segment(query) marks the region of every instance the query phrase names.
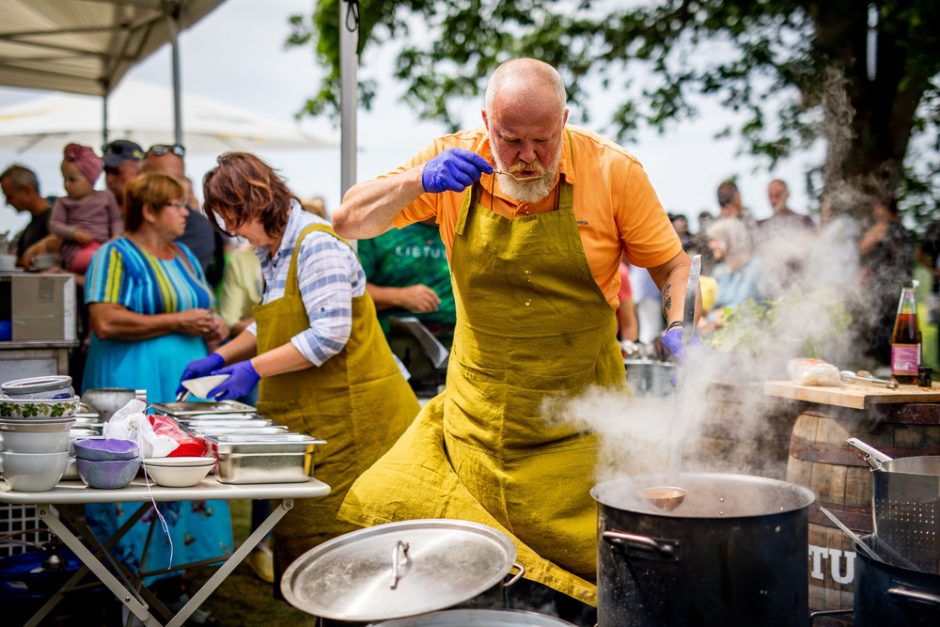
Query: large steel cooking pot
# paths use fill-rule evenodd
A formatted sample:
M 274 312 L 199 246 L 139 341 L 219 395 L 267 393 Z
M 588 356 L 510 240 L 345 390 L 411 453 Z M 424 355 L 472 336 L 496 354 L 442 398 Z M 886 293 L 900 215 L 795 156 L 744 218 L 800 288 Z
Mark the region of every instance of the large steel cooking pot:
M 862 550 L 857 550 L 855 572 L 854 627 L 937 627 L 940 623 L 940 575 L 920 572 L 885 563 L 869 557 Z M 878 539 L 870 536 L 861 540 L 871 544 L 878 551 Z
M 808 599 L 807 550 L 808 508 L 815 498 L 811 490 L 785 482 L 756 476 L 702 473 L 681 475 L 675 485 L 685 491 L 685 500 L 668 512 L 663 503 L 642 498 L 640 490 L 666 484 L 664 477 L 635 477 L 606 481 L 595 486 L 590 494 L 598 501 L 598 623 L 601 627 L 736 626 L 774 625 L 779 627 L 806 625 Z
M 459 609 L 431 613 L 421 616 L 374 623 L 369 627 L 575 627 L 573 624 L 555 617 L 544 615 L 529 611 L 513 610 Z

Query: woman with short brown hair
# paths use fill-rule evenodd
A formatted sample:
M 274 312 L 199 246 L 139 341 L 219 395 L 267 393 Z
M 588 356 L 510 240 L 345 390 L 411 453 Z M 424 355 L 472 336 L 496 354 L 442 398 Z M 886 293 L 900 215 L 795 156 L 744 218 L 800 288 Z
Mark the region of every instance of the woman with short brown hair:
M 86 274 L 86 300 L 93 332 L 84 374 L 83 388 L 115 388 L 146 389 L 149 403 L 174 401 L 177 379 L 189 361 L 207 355 L 207 342 L 219 342 L 228 332 L 222 320 L 212 315 L 213 297 L 196 256 L 184 245 L 173 242 L 184 232 L 188 210 L 183 202 L 184 188 L 178 180 L 166 174 L 152 173 L 135 176 L 125 187 L 126 229 L 124 236 L 108 242 L 96 251 Z M 151 524 L 145 518 L 133 525 L 112 550 L 115 556 L 135 570 L 159 570 L 170 566 L 171 551 L 174 564 L 196 562 L 232 552 L 232 537 L 229 507 L 225 501 L 187 501 L 161 505 L 172 541 L 172 548 L 163 532 L 154 532 L 145 564 L 139 563 Z M 88 504 L 86 516 L 99 539 L 109 537 L 138 509 L 108 504 Z
M 275 530 L 275 570 L 278 575 L 296 558 L 319 543 L 357 527 L 336 520 L 336 513 L 352 481 L 390 447 L 418 412 L 419 405 L 390 351 L 376 318 L 375 307 L 365 288 L 365 276 L 354 249 L 335 234 L 327 221 L 302 209 L 300 202 L 271 167 L 249 153 L 226 153 L 204 179 L 205 209 L 212 222 L 223 221 L 228 231 L 249 240 L 259 257 L 265 286 L 261 304 L 254 309 L 255 322 L 227 345 L 188 366 L 183 378 L 225 373 L 230 377 L 208 394 L 215 399 L 244 397 L 259 383 L 259 413 L 298 432 L 309 433 L 327 440 L 317 457 L 317 476 L 333 488 L 328 498 L 301 500 Z

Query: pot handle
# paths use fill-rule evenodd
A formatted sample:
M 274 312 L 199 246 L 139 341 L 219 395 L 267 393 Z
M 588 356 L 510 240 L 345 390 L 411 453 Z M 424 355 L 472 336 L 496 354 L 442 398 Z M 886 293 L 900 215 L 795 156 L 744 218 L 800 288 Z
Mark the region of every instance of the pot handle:
M 902 587 L 893 587 L 888 589 L 888 594 L 894 597 L 898 597 L 905 602 L 918 602 L 936 606 L 940 606 L 940 595 Z
M 522 578 L 526 571 L 525 567 L 521 563 L 515 562 L 511 565 L 510 569 L 514 568 L 519 572 L 506 581 L 502 583 L 503 587 L 507 588 L 512 586 L 518 582 Z
M 852 609 L 839 609 L 837 610 L 821 610 L 810 613 L 809 618 L 809 627 L 813 626 L 817 618 L 821 618 L 829 616 L 835 616 L 853 614 L 854 610 Z
M 397 588 L 397 584 L 402 575 L 401 571 L 401 565 L 409 560 L 408 553 L 410 546 L 407 541 L 398 540 L 393 550 L 392 561 L 392 581 L 389 588 L 393 590 Z
M 627 545 L 631 547 L 647 551 L 655 552 L 664 557 L 674 559 L 678 559 L 677 553 L 678 541 L 670 540 L 657 539 L 637 534 L 634 534 L 613 530 L 602 531 L 602 537 L 609 543 L 619 545 Z
M 871 466 L 873 470 L 882 470 L 885 463 L 892 461 L 893 458 L 856 438 L 848 438 L 846 441 L 849 445 L 861 452 L 865 461 Z

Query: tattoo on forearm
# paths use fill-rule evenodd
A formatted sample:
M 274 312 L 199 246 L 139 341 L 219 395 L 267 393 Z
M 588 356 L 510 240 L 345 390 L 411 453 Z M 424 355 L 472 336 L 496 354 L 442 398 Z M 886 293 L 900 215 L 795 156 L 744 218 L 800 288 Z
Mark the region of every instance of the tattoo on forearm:
M 663 311 L 664 316 L 668 318 L 669 312 L 671 309 L 671 284 L 667 283 L 664 288 L 662 293 Z

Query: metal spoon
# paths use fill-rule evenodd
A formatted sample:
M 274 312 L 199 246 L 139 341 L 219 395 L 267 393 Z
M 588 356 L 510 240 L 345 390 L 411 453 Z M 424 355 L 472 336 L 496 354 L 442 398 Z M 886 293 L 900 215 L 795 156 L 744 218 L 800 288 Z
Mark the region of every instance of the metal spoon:
M 882 559 L 875 551 L 862 541 L 861 537 L 851 530 L 830 511 L 826 508 L 820 505 L 819 510 L 828 517 L 838 528 L 852 539 L 866 555 L 879 562 L 886 563 L 886 560 Z
M 898 385 L 897 381 L 890 379 L 882 379 L 872 376 L 866 371 L 859 371 L 857 374 L 846 370 L 840 371 L 840 378 L 844 381 L 859 383 L 866 383 L 866 384 L 883 386 L 889 389 L 897 389 Z
M 508 176 L 518 181 L 527 181 L 539 178 L 538 176 L 519 176 L 514 173 L 509 171 L 493 169 L 493 174 L 500 174 Z

